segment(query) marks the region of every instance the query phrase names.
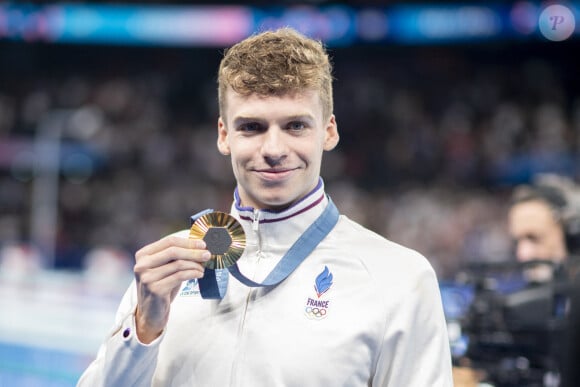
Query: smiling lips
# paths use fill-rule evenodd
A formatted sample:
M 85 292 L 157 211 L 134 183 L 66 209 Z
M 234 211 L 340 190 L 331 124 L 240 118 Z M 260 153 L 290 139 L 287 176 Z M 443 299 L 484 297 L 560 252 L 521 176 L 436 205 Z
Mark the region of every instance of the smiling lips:
M 259 169 L 255 170 L 261 177 L 262 178 L 268 180 L 282 180 L 290 176 L 295 169 Z

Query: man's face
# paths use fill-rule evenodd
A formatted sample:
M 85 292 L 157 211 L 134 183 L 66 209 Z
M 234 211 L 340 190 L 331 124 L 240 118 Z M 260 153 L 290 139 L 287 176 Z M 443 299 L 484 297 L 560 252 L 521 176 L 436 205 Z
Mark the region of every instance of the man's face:
M 237 181 L 242 205 L 262 209 L 281 209 L 289 206 L 302 198 L 317 185 L 320 172 L 323 151 L 334 149 L 339 139 L 334 115 L 325 120 L 322 114 L 322 108 L 318 92 L 309 90 L 301 93 L 265 97 L 256 95 L 244 96 L 229 89 L 226 95 L 224 115 L 226 122 L 221 116 L 218 121 L 218 148 L 222 154 L 231 155 L 233 171 Z
M 538 200 L 534 200 L 516 204 L 510 209 L 508 217 L 509 231 L 516 244 L 516 256 L 519 262 L 525 262 L 536 259 L 559 262 L 565 259 L 567 253 L 566 251 L 564 235 L 562 227 L 557 221 L 551 208 L 545 202 Z M 538 282 L 542 282 L 551 279 L 551 271 L 549 267 L 545 266 L 539 266 L 526 271 L 525 275 L 531 280 Z

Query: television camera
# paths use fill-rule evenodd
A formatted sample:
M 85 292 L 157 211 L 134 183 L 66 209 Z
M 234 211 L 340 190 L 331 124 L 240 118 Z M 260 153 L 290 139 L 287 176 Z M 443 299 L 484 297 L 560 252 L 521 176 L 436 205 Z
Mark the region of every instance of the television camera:
M 550 387 L 563 386 L 562 381 L 570 377 L 569 366 L 580 359 L 573 359 L 578 337 L 572 337 L 571 309 L 578 303 L 578 282 L 575 278 L 578 265 L 576 260 L 568 259 L 566 265 L 556 265 L 551 261 L 536 261 L 521 263 L 473 265 L 462 274 L 463 279 L 453 284 L 443 284 L 442 290 L 454 363 L 459 364 L 469 363 L 472 368 L 483 371 L 486 383 L 496 387 Z M 548 265 L 554 273 L 552 280 L 542 283 L 526 283 L 521 273 L 537 265 Z

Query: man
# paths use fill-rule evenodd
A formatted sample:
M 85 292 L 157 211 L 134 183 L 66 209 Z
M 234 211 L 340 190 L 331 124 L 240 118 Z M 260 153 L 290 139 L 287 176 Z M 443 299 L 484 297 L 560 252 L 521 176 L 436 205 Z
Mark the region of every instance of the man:
M 578 361 L 580 357 L 580 289 L 578 257 L 580 249 L 580 191 L 574 182 L 562 176 L 547 174 L 538 177 L 536 184 L 529 186 L 520 186 L 514 193 L 508 217 L 509 231 L 516 244 L 515 254 L 518 261 L 526 264 L 523 273 L 526 280 L 532 285 L 556 283 L 563 283 L 566 306 L 562 308 L 554 308 L 565 316 L 566 326 L 554 337 L 560 340 L 556 357 L 559 364 L 559 372 L 562 386 L 576 386 L 579 380 Z
M 578 221 L 576 211 L 571 203 L 570 195 L 574 195 L 574 187 L 572 182 L 556 175 L 544 175 L 538 183 L 532 186 L 525 185 L 519 187 L 514 192 L 508 216 L 508 222 L 509 232 L 515 243 L 515 255 L 519 262 L 530 265 L 524 269 L 524 276 L 529 283 L 544 283 L 553 279 L 554 273 L 559 273 L 568 257 L 577 250 L 579 230 L 572 230 Z M 532 261 L 545 261 L 536 264 Z
M 575 372 L 576 366 L 563 368 L 570 359 L 577 359 L 577 355 L 571 355 L 577 346 L 568 339 L 577 334 L 571 321 L 579 321 L 569 314 L 572 297 L 571 288 L 566 287 L 572 284 L 571 255 L 577 254 L 580 234 L 577 229 L 576 190 L 573 182 L 561 176 L 548 174 L 538 176 L 534 185 L 521 185 L 514 190 L 507 217 L 509 234 L 515 242 L 515 257 L 523 266 L 523 275 L 527 286 L 519 291 L 506 296 L 506 305 L 495 311 L 486 310 L 487 314 L 500 322 L 494 322 L 493 329 L 513 335 L 513 345 L 501 347 L 501 354 L 506 358 L 533 359 L 534 373 L 529 370 L 509 369 L 499 363 L 506 363 L 505 359 L 497 358 L 498 363 L 485 372 L 454 368 L 455 377 L 461 374 L 470 380 L 470 385 L 476 385 L 487 372 L 494 385 L 529 385 L 531 379 L 543 379 L 546 385 L 557 386 L 570 380 L 571 372 Z M 487 341 L 491 336 L 488 331 L 483 339 L 487 344 L 475 353 L 490 353 L 493 347 Z M 534 346 L 530 346 L 529 337 L 534 334 Z M 570 328 L 564 328 L 564 320 Z M 484 328 L 489 330 L 492 326 L 488 325 Z M 574 307 L 575 314 L 578 307 Z
M 80 379 L 79 386 L 376 386 L 451 386 L 451 358 L 436 274 L 423 256 L 374 234 L 341 215 L 335 226 L 281 284 L 252 288 L 230 276 L 223 300 L 202 299 L 198 279 L 205 280 L 203 263 L 211 257 L 203 241 L 188 238 L 187 230 L 155 242 L 136 252 L 135 281 L 121 302 L 113 332 L 100 349 L 97 357 Z M 241 222 L 247 239 L 244 253 L 237 263 L 240 272 L 259 282 L 266 281 L 293 244 L 334 206 L 326 195 L 319 175 L 323 151 L 331 151 L 340 140 L 333 110 L 331 65 L 322 45 L 288 28 L 252 36 L 227 50 L 218 70 L 219 93 L 218 150 L 230 157 L 237 184 L 230 214 Z

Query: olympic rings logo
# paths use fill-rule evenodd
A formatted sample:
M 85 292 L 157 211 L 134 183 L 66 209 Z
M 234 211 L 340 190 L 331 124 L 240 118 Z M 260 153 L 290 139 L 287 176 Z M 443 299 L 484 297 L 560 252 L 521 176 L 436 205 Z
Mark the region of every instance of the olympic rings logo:
M 327 310 L 323 308 L 320 308 L 307 306 L 306 308 L 305 306 L 305 312 L 306 316 L 310 319 L 321 319 L 325 317 L 326 317 Z

